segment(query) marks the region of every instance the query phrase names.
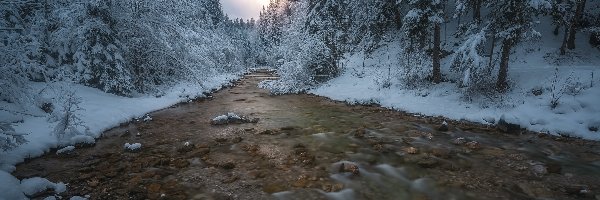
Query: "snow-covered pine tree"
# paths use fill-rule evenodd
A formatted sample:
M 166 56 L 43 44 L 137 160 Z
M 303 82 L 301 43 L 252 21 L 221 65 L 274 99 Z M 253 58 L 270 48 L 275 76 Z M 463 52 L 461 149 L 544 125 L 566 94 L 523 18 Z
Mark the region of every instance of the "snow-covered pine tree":
M 509 87 L 507 80 L 510 57 L 512 48 L 516 46 L 520 41 L 538 38 L 542 35 L 534 29 L 534 17 L 550 10 L 551 6 L 550 2 L 546 0 L 507 0 L 505 1 L 499 1 L 491 3 L 494 11 L 490 13 L 489 19 L 491 24 L 490 29 L 495 31 L 495 38 L 501 39 L 501 56 L 500 65 L 497 77 L 496 88 L 497 90 L 502 92 L 508 89 Z
M 486 61 L 487 60 L 483 54 L 483 48 L 487 39 L 489 25 L 476 32 L 467 35 L 465 40 L 455 51 L 452 61 L 451 70 L 457 72 L 460 77 L 462 77 L 459 82 L 459 87 L 465 87 L 464 94 L 467 98 L 471 98 L 472 95 L 488 92 L 493 86 L 490 87 L 491 79 L 491 74 L 493 67 L 489 65 Z
M 348 44 L 355 46 L 359 49 L 363 48 L 369 53 L 379 47 L 380 43 L 391 31 L 395 31 L 402 26 L 402 16 L 399 4 L 394 1 L 382 0 L 363 1 L 357 0 L 353 0 L 348 2 L 349 6 L 346 12 L 350 13 L 349 16 Z
M 92 1 L 87 7 L 87 16 L 79 31 L 83 32 L 85 38 L 76 55 L 81 55 L 77 58 L 82 60 L 77 63 L 86 63 L 90 70 L 83 74 L 84 79 L 82 81 L 87 85 L 98 88 L 106 92 L 122 95 L 130 95 L 133 90 L 130 70 L 126 67 L 122 52 L 123 48 L 120 41 L 116 38 L 116 34 L 113 27 L 115 22 L 110 14 L 110 2 L 102 1 Z
M 581 22 L 580 22 L 584 13 L 585 8 L 586 0 L 553 0 L 552 3 L 552 9 L 551 13 L 555 27 L 554 34 L 558 35 L 560 27 L 564 27 L 563 41 L 560 48 L 560 54 L 562 55 L 566 54 L 566 49 L 575 49 L 575 36 L 578 30 L 582 29 Z
M 425 49 L 425 45 L 430 41 L 426 39 L 433 36 L 432 49 L 432 73 L 431 78 L 432 82 L 437 83 L 441 82 L 441 73 L 440 66 L 441 54 L 440 25 L 445 22 L 444 17 L 444 9 L 446 2 L 445 0 L 409 0 L 408 3 L 412 9 L 404 16 L 402 29 L 403 28 L 405 36 L 410 39 L 410 45 L 409 50 L 416 43 L 420 49 Z
M 316 81 L 322 82 L 338 75 L 340 71 L 339 61 L 343 55 L 347 51 L 349 20 L 348 12 L 344 9 L 348 8 L 347 1 L 331 0 L 309 0 L 308 15 L 306 26 L 308 33 L 314 35 L 324 43 L 328 49 L 326 52 L 330 54 L 320 58 L 323 61 L 314 66 L 310 66 L 311 71 L 314 71 Z

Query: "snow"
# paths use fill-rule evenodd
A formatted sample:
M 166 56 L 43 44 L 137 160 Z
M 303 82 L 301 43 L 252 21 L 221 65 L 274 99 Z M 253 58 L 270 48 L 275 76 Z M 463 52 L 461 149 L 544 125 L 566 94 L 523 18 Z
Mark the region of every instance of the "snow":
M 47 191 L 45 190 L 49 189 L 53 190 L 56 194 L 59 194 L 66 191 L 66 186 L 65 184 L 61 182 L 57 183 L 50 182 L 50 181 L 44 178 L 38 177 L 32 177 L 34 178 L 23 179 L 20 184 L 21 190 L 25 195 L 29 195 L 30 196 L 40 192 Z
M 72 145 L 73 144 L 93 144 L 95 143 L 95 139 L 93 137 L 85 135 L 79 135 L 75 136 L 70 139 Z
M 126 150 L 135 151 L 141 149 L 142 145 L 141 143 L 135 143 L 129 144 L 131 143 L 126 143 L 125 142 L 124 147 Z
M 57 155 L 70 152 L 74 151 L 75 147 L 73 146 L 67 146 L 58 150 L 57 151 L 56 153 Z
M 600 140 L 600 133 L 589 130 L 600 125 L 600 82 L 598 66 L 600 66 L 600 52 L 586 43 L 589 36 L 582 32 L 577 38 L 577 48 L 564 56 L 559 56 L 560 36 L 552 35 L 552 27 L 546 19 L 536 28 L 543 36 L 540 41 L 533 41 L 519 46 L 511 58 L 509 73 L 513 88 L 500 99 L 490 102 L 486 99 L 465 100 L 458 83 L 447 82 L 415 89 L 406 89 L 401 81 L 393 79 L 391 87 L 382 87 L 378 84 L 387 72 L 386 63 L 393 63 L 392 66 L 398 66 L 399 46 L 397 42 L 392 42 L 373 53 L 371 57 L 365 60 L 362 52 L 346 55 L 343 61 L 344 71 L 340 76 L 309 91 L 310 93 L 353 104 L 375 102 L 387 108 L 428 116 L 442 116 L 455 120 L 466 120 L 490 125 L 497 122 L 504 115 L 507 122 L 519 125 L 532 131 L 572 136 L 592 140 Z M 451 75 L 449 67 L 451 55 L 443 59 L 442 74 Z M 562 96 L 556 108 L 552 109 L 550 103 L 553 94 Z M 542 88 L 543 92 L 539 97 L 531 93 L 536 88 Z M 393 68 L 392 77 L 401 77 L 401 71 Z M 552 82 L 557 82 L 557 88 L 552 90 Z M 468 79 L 463 73 L 457 79 Z M 557 68 L 557 78 L 553 78 Z
M 241 74 L 223 74 L 212 77 L 204 81 L 201 87 L 196 84 L 181 84 L 174 87 L 162 96 L 158 97 L 147 95 L 130 98 L 109 94 L 97 89 L 75 84 L 69 84 L 69 88 L 75 91 L 76 95 L 82 98 L 82 102 L 79 106 L 83 109 L 76 112 L 88 128 L 85 135 L 79 135 L 70 139 L 72 144 L 81 143 L 94 143 L 95 139 L 101 136 L 102 132 L 150 112 L 166 108 L 181 102 L 186 102 L 196 97 L 202 97 L 203 93 L 210 92 L 215 89 L 219 89 L 240 77 Z M 18 180 L 8 173 L 15 170 L 15 165 L 22 162 L 27 158 L 37 157 L 49 152 L 53 148 L 59 147 L 58 139 L 52 132 L 57 122 L 49 122 L 48 117 L 44 112 L 36 115 L 19 116 L 18 120 L 22 123 L 15 123 L 13 127 L 17 133 L 26 133 L 25 138 L 28 142 L 14 149 L 4 152 L 0 152 L 0 193 L 2 198 L 13 199 L 26 199 L 22 193 L 28 194 L 45 187 L 51 188 L 61 192 L 65 184 L 55 184 L 43 179 L 25 179 L 22 187 L 18 189 Z M 62 86 L 69 83 L 54 82 L 56 83 L 37 83 L 32 87 L 39 88 L 57 86 Z M 0 112 L 0 121 L 11 121 L 4 118 L 15 118 L 15 116 L 9 115 L 4 112 Z M 141 144 L 131 144 L 133 149 L 140 148 Z
M 16 200 L 27 199 L 26 197 L 20 189 L 14 188 L 19 186 L 20 185 L 20 181 L 7 172 L 0 170 L 0 189 L 1 193 L 0 200 Z

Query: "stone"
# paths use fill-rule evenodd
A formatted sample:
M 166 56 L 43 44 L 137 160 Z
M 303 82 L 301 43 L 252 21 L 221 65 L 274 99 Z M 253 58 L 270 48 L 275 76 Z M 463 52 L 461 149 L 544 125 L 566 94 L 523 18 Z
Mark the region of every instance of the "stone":
M 546 166 L 540 164 L 536 164 L 531 167 L 532 172 L 537 176 L 542 176 L 548 173 L 548 171 L 546 167 Z
M 476 141 L 472 141 L 465 143 L 465 146 L 470 149 L 475 150 L 480 149 L 481 147 L 480 143 L 479 143 Z
M 356 130 L 355 130 L 353 134 L 355 136 L 353 137 L 360 138 L 364 138 L 365 134 L 366 134 L 366 130 L 364 128 L 360 128 Z
M 416 154 L 418 153 L 418 149 L 414 147 L 409 147 L 405 149 L 405 152 L 409 154 Z
M 520 131 L 521 128 L 520 125 L 514 124 L 507 122 L 504 118 L 504 116 L 502 116 L 498 122 L 496 126 L 498 129 L 504 132 L 509 133 L 515 133 L 519 131 Z
M 462 137 L 458 137 L 460 138 L 456 138 L 452 140 L 452 143 L 456 145 L 462 145 L 466 143 L 467 143 L 466 139 Z
M 351 173 L 355 175 L 359 175 L 360 173 L 359 167 L 355 164 L 346 162 L 342 162 L 339 168 L 339 172 L 341 173 L 345 173 L 347 172 Z
M 178 152 L 180 153 L 184 153 L 192 151 L 195 147 L 195 145 L 190 143 L 191 142 L 185 142 L 182 146 L 177 149 Z
M 302 188 L 306 187 L 306 186 L 309 182 L 309 181 L 307 177 L 308 176 L 302 175 L 291 185 L 294 187 L 298 188 Z
M 438 126 L 437 130 L 440 131 L 445 132 L 449 130 L 448 123 L 446 121 L 442 121 L 444 122 L 439 126 Z
M 584 195 L 589 191 L 585 185 L 569 185 L 564 188 L 566 193 L 570 195 Z

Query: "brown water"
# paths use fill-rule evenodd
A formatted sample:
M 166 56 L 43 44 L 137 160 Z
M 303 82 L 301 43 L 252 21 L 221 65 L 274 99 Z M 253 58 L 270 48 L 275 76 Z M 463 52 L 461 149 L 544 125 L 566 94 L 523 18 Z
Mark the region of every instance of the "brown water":
M 368 106 L 350 106 L 324 98 L 308 95 L 269 96 L 268 91 L 255 87 L 261 80 L 274 78 L 268 72 L 260 71 L 244 77 L 236 86 L 215 93 L 213 98 L 180 105 L 153 113 L 151 122 L 135 122 L 107 131 L 94 147 L 78 148 L 73 156 L 58 156 L 52 153 L 19 165 L 15 174 L 19 178 L 42 176 L 54 181 L 69 183 L 69 191 L 63 197 L 90 195 L 92 199 L 537 199 L 600 199 L 600 143 L 528 133 L 523 135 L 498 132 L 494 128 L 462 122 L 449 121 L 450 132 L 437 131 L 437 127 L 444 119 L 416 117 L 409 114 Z M 222 125 L 210 125 L 211 118 L 229 112 L 260 119 L 258 123 Z M 125 142 L 140 142 L 143 146 L 140 152 L 125 152 L 122 147 Z

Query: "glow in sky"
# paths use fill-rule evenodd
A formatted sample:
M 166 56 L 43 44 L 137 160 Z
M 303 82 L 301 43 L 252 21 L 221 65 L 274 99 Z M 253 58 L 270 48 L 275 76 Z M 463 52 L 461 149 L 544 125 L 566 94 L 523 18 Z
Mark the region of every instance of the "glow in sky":
M 225 12 L 229 17 L 231 19 L 239 18 L 248 19 L 252 18 L 257 19 L 259 18 L 259 14 L 263 7 L 268 5 L 269 0 L 221 0 L 222 5 Z

